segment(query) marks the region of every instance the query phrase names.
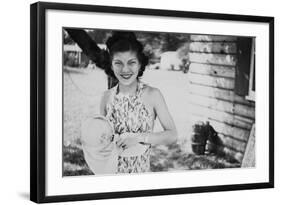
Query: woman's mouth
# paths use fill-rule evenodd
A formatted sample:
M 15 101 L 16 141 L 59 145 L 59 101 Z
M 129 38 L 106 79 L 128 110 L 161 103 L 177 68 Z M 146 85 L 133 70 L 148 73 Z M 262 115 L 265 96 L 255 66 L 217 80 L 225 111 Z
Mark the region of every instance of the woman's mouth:
M 128 79 L 130 79 L 133 74 L 120 74 L 121 77 L 127 80 Z

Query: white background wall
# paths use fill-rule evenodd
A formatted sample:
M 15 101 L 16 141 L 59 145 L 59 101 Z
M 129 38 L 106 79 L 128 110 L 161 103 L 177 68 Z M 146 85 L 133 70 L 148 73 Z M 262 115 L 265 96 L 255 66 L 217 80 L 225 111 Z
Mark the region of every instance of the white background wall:
M 12 1 L 2 1 L 0 8 L 0 21 L 1 25 L 0 38 L 0 67 L 1 71 L 0 76 L 0 140 L 0 204 L 32 204 L 29 200 L 29 4 L 35 1 L 10 0 Z M 183 0 L 163 1 L 141 0 L 136 1 L 122 0 L 97 0 L 93 1 L 87 0 L 82 1 L 60 0 L 64 2 L 107 5 L 118 6 L 137 7 L 180 10 L 223 13 L 236 14 L 256 15 L 275 16 L 275 77 L 276 81 L 275 88 L 275 123 L 276 127 L 275 134 L 275 157 L 276 189 L 227 192 L 195 194 L 173 196 L 149 197 L 126 199 L 121 199 L 81 202 L 73 202 L 68 204 L 153 204 L 222 204 L 253 204 L 257 203 L 262 204 L 268 204 L 270 200 L 272 204 L 278 204 L 280 199 L 280 155 L 281 157 L 280 146 L 280 114 L 281 95 L 278 91 L 281 86 L 281 81 L 277 78 L 281 77 L 280 64 L 280 53 L 281 19 L 280 6 L 278 10 L 277 1 L 237 0 L 230 1 L 218 0 L 207 1 L 199 0 L 191 1 Z

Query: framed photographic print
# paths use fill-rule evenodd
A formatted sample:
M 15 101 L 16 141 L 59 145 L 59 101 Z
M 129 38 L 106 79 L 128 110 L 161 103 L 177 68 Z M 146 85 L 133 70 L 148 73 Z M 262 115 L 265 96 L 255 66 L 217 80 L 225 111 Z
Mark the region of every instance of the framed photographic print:
M 31 51 L 31 136 L 30 199 L 36 203 L 82 200 L 91 200 L 115 198 L 251 189 L 274 188 L 274 18 L 270 17 L 164 10 L 40 2 L 31 5 L 31 35 L 30 39 Z

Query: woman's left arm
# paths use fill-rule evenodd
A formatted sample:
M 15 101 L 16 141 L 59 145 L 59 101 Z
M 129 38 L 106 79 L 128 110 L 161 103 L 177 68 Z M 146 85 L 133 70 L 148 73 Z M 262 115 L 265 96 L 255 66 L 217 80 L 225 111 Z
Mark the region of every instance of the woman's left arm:
M 121 147 L 126 148 L 136 145 L 138 143 L 158 144 L 162 144 L 167 145 L 176 142 L 177 138 L 177 133 L 175 125 L 173 120 L 170 114 L 164 98 L 159 89 L 153 88 L 150 94 L 149 95 L 149 99 L 153 99 L 151 103 L 155 112 L 156 116 L 158 116 L 158 118 L 164 130 L 164 131 L 159 132 L 141 133 L 125 133 L 121 135 L 120 134 L 120 138 L 117 141 L 117 145 Z
M 141 141 L 152 144 L 170 144 L 176 142 L 177 138 L 177 132 L 175 124 L 169 111 L 167 105 L 163 96 L 159 89 L 155 88 L 153 88 L 151 92 L 151 96 L 153 107 L 162 127 L 163 127 L 164 131 L 152 133 L 143 133 L 140 135 Z

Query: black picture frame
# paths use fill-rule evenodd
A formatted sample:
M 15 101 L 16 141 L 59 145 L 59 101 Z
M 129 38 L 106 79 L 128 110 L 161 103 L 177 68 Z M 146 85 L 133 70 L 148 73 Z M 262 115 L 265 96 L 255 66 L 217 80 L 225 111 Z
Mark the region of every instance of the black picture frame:
M 164 10 L 137 8 L 116 7 L 104 6 L 75 4 L 55 3 L 39 2 L 30 5 L 30 200 L 39 203 L 85 200 L 91 200 L 117 198 L 134 197 L 162 195 L 181 194 L 204 192 L 239 190 L 251 189 L 274 188 L 274 18 L 262 16 L 236 15 L 211 13 L 180 11 Z M 47 87 L 46 82 L 46 45 L 45 41 L 46 37 L 46 10 L 54 10 L 75 11 L 107 13 L 138 15 L 148 16 L 171 17 L 218 20 L 265 23 L 269 25 L 269 109 L 269 176 L 269 180 L 261 183 L 235 184 L 212 186 L 177 188 L 129 191 L 66 195 L 46 196 L 46 163 L 45 165 L 46 153 L 46 91 Z

